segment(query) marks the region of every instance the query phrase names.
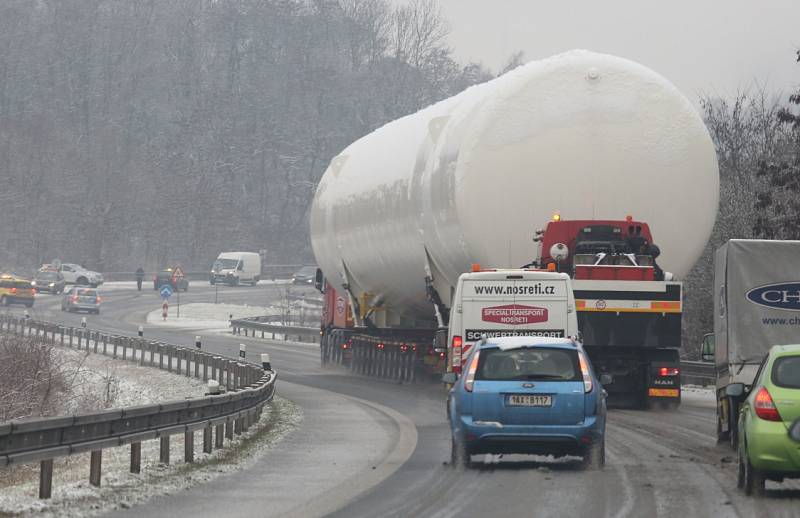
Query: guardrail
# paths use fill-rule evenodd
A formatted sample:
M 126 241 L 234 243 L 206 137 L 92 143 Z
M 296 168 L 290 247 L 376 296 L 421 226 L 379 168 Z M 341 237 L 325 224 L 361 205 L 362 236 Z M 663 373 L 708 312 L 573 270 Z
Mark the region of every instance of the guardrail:
M 290 279 L 294 273 L 304 266 L 299 264 L 291 265 L 273 265 L 262 265 L 261 279 Z M 136 281 L 135 272 L 102 272 L 105 281 Z M 190 280 L 208 280 L 211 267 L 209 263 L 209 268 L 202 270 L 185 271 L 184 274 Z M 149 271 L 145 273 L 145 281 L 151 281 L 156 272 Z
M 682 383 L 687 383 L 698 384 L 704 386 L 714 384 L 716 380 L 716 376 L 715 367 L 713 363 L 698 361 L 680 361 Z
M 230 320 L 230 324 L 233 334 L 256 337 L 259 332 L 261 338 L 266 338 L 269 333 L 274 340 L 276 335 L 282 335 L 284 340 L 288 340 L 292 337 L 297 337 L 297 341 L 307 341 L 313 343 L 319 343 L 320 331 L 319 327 L 306 327 L 302 326 L 277 324 L 273 323 L 282 320 L 284 317 L 280 315 L 270 316 L 252 317 Z
M 193 376 L 205 380 L 216 380 L 228 392 L 157 404 L 107 410 L 91 414 L 34 419 L 15 420 L 0 423 L 0 467 L 37 461 L 41 463 L 39 496 L 46 499 L 52 495 L 53 458 L 91 451 L 90 484 L 100 486 L 102 449 L 130 444 L 131 472 L 140 473 L 142 441 L 160 439 L 160 462 L 169 463 L 169 442 L 172 435 L 184 433 L 184 461 L 194 461 L 194 433 L 203 429 L 203 451 L 207 453 L 224 446 L 224 438 L 232 439 L 234 434 L 239 435 L 260 419 L 263 407 L 273 398 L 277 376 L 267 361 L 260 366 L 210 354 L 202 351 L 135 337 L 116 335 L 83 328 L 76 328 L 0 314 L 0 332 L 35 338 L 43 344 L 77 348 L 145 366 L 157 367 L 179 375 Z

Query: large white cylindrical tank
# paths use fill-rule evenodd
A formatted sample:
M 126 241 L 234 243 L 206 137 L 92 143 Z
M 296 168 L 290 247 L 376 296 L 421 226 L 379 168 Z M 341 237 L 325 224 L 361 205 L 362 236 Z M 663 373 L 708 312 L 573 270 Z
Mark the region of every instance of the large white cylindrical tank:
M 527 64 L 500 77 L 386 125 L 353 143 L 332 160 L 318 187 L 311 211 L 311 240 L 318 263 L 332 286 L 340 288 L 346 275 L 355 294 L 367 291 L 378 298 L 394 316 L 430 319 L 434 312 L 425 295 L 426 263 L 432 269 L 442 298 L 449 304 L 450 293 L 441 293 L 443 283 L 452 286 L 472 262 L 489 267 L 518 267 L 533 260 L 538 252 L 531 238 L 557 211 L 563 219 L 624 219 L 626 215 L 648 222 L 662 253 L 658 263 L 681 278 L 698 259 L 710 235 L 718 206 L 719 180 L 715 150 L 705 126 L 690 102 L 667 80 L 647 68 L 622 58 L 585 51 L 573 51 Z

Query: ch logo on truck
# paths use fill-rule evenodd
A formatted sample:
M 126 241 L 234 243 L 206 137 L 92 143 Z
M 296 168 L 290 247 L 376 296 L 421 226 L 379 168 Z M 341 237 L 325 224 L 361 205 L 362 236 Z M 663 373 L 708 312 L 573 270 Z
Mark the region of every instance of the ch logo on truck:
M 482 308 L 482 321 L 489 322 L 513 325 L 520 325 L 544 322 L 548 321 L 548 310 L 544 308 L 513 304 L 500 306 Z
M 607 305 L 606 301 L 601 299 L 599 300 L 597 300 L 595 305 L 597 309 L 602 311 L 602 310 L 606 309 Z
M 794 311 L 800 311 L 800 281 L 780 283 L 766 285 L 751 289 L 746 294 L 747 299 L 758 305 L 774 309 Z
M 345 300 L 344 298 L 340 296 L 341 297 L 337 297 L 336 304 L 336 310 L 338 315 L 342 316 L 345 314 L 346 304 Z

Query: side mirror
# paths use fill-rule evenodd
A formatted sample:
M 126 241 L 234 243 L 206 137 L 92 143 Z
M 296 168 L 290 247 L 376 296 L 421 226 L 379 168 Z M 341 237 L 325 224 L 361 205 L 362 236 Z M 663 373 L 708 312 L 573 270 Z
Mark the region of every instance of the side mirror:
M 744 394 L 745 390 L 745 385 L 742 383 L 733 383 L 728 385 L 725 389 L 725 393 L 727 396 L 736 398 L 740 397 Z
M 604 385 L 609 385 L 613 383 L 613 378 L 614 377 L 609 374 L 601 374 L 599 381 L 601 385 L 606 386 Z
M 707 333 L 703 338 L 701 348 L 701 357 L 703 361 L 709 362 L 713 362 L 715 359 L 715 335 L 712 333 Z
M 794 440 L 800 442 L 800 419 L 796 419 L 790 427 L 789 432 L 789 436 Z
M 458 375 L 454 372 L 449 372 L 442 375 L 442 382 L 448 384 L 452 385 L 456 383 L 458 379 Z

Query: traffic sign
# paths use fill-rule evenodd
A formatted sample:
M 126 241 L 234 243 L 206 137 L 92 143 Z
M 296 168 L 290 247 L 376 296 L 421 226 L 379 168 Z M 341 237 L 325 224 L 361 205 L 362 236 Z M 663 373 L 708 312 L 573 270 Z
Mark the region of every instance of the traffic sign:
M 185 276 L 180 266 L 176 266 L 173 273 L 173 277 L 177 279 L 179 279 L 185 277 Z
M 173 290 L 171 286 L 166 284 L 162 286 L 160 290 L 160 294 L 163 299 L 167 299 L 173 294 Z

